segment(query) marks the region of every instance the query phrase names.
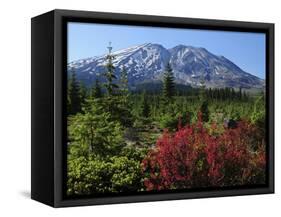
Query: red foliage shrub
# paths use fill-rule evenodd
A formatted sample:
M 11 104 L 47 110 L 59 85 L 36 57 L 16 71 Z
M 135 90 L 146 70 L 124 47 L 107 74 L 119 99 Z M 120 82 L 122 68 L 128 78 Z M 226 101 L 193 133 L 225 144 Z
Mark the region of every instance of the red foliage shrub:
M 179 120 L 178 131 L 174 133 L 170 133 L 166 130 L 158 140 L 155 148 L 151 150 L 143 161 L 142 166 L 145 177 L 144 184 L 147 190 L 177 189 L 216 186 L 229 186 L 251 184 L 261 184 L 265 182 L 265 151 L 264 142 L 257 139 L 258 131 L 255 126 L 245 121 L 239 121 L 236 129 L 225 129 L 223 133 L 216 135 L 212 133 L 216 128 L 215 123 L 208 129 L 204 127 L 200 112 L 197 123 L 183 127 L 181 125 L 181 120 Z

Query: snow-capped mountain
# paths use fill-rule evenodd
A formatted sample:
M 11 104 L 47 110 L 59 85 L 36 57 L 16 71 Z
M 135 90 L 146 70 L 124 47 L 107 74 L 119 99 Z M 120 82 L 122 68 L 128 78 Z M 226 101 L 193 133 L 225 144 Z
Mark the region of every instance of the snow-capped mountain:
M 115 56 L 113 63 L 116 68 L 116 75 L 119 76 L 121 68 L 124 66 L 128 73 L 128 78 L 130 86 L 133 87 L 141 83 L 148 82 L 156 82 L 162 80 L 165 66 L 168 62 L 171 64 L 174 74 L 176 83 L 194 86 L 201 86 L 204 79 L 204 84 L 208 87 L 263 88 L 265 81 L 244 71 L 228 59 L 222 56 L 218 56 L 211 53 L 204 48 L 200 48 L 189 46 L 181 45 L 168 49 L 159 44 L 146 43 L 138 46 L 134 46 L 111 53 Z M 88 85 L 92 83 L 95 79 L 103 80 L 102 72 L 106 71 L 106 55 L 95 57 L 75 61 L 68 63 L 68 72 L 75 69 L 78 79 L 83 81 Z

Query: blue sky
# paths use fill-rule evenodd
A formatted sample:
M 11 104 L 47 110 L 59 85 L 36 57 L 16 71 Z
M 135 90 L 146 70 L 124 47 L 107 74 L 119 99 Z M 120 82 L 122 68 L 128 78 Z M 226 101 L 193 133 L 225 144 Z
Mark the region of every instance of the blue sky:
M 143 27 L 105 24 L 79 23 L 70 22 L 68 25 L 68 62 L 75 60 L 102 55 L 107 52 L 108 44 L 111 40 L 114 51 L 132 46 L 150 42 L 160 44 L 167 48 L 171 48 L 180 44 L 189 45 L 197 47 L 203 47 L 212 53 L 218 55 L 222 55 L 232 61 L 245 71 L 255 75 L 261 78 L 265 78 L 265 34 L 261 33 L 249 33 L 237 32 L 183 29 L 150 27 Z

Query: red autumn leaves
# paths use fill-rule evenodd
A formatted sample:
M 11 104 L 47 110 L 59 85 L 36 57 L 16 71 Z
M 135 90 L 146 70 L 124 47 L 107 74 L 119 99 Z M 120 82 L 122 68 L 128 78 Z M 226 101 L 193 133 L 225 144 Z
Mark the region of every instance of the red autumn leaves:
M 245 121 L 240 121 L 235 129 L 225 129 L 221 133 L 217 128 L 216 123 L 207 128 L 201 120 L 201 115 L 199 114 L 197 123 L 182 127 L 179 120 L 178 132 L 171 133 L 166 130 L 158 140 L 155 148 L 150 151 L 142 163 L 143 172 L 145 176 L 144 183 L 146 190 L 183 189 L 205 187 L 217 187 L 241 185 L 254 184 L 263 184 L 265 181 L 265 168 L 266 164 L 264 143 L 259 134 L 259 130 L 253 125 Z

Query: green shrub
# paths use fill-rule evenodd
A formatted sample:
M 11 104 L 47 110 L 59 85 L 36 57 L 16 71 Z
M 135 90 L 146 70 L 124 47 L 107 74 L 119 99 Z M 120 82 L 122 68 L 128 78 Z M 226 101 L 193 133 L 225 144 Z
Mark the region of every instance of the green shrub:
M 95 156 L 91 156 L 88 158 L 82 156 L 68 160 L 68 179 L 67 183 L 68 191 L 67 190 L 68 195 L 87 195 L 92 194 L 105 193 L 133 191 L 138 191 L 142 187 L 140 162 L 129 158 L 125 156 L 115 156 L 108 159 L 100 159 Z
M 168 114 L 164 114 L 160 117 L 159 121 L 160 127 L 163 129 L 175 130 L 177 128 L 178 122 L 178 116 L 176 115 Z
M 92 101 L 90 105 L 84 110 L 84 114 L 78 114 L 72 117 L 68 128 L 69 138 L 72 142 L 72 143 L 79 144 L 83 150 L 88 149 L 90 152 L 101 156 L 114 155 L 119 152 L 124 144 L 123 134 L 123 130 L 119 122 L 112 120 L 110 113 L 104 111 L 103 106 L 98 103 L 98 101 Z

